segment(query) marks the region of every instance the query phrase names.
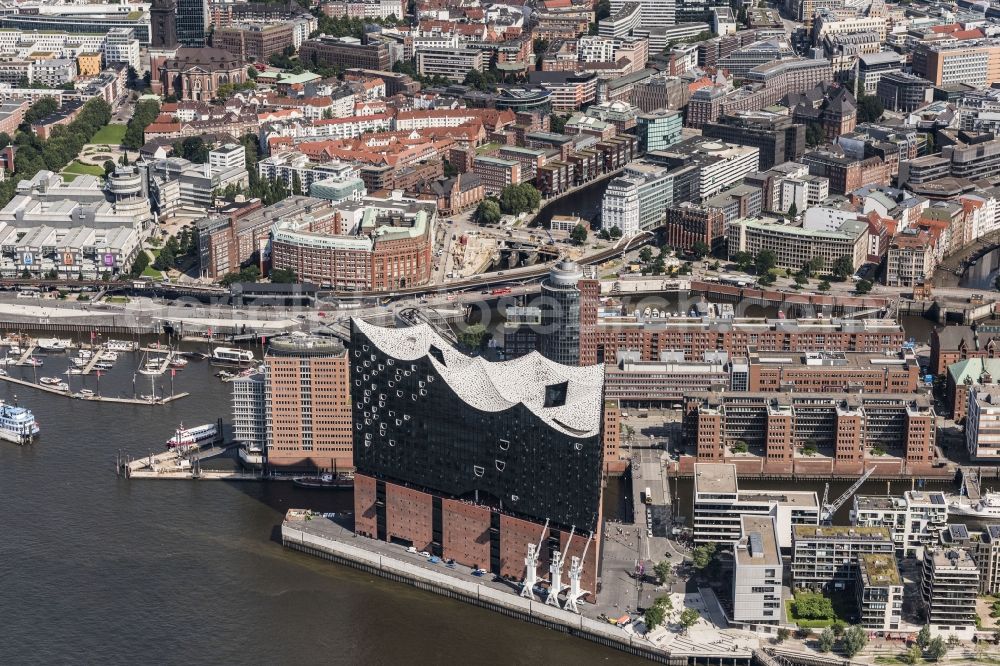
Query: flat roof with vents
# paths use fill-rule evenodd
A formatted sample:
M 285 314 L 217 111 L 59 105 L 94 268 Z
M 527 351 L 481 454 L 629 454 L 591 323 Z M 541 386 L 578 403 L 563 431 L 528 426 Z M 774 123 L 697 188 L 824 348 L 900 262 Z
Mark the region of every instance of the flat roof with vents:
M 781 561 L 777 543 L 777 537 L 774 519 L 770 516 L 764 516 L 742 515 L 741 524 L 742 537 L 735 549 L 736 560 L 737 566 L 765 566 L 772 565 L 780 567 Z

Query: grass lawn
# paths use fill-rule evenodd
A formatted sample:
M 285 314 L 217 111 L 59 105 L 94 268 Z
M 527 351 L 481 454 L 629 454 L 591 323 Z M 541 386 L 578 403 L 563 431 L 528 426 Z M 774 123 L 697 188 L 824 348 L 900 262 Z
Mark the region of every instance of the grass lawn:
M 163 276 L 161 271 L 155 269 L 151 266 L 147 266 L 144 270 L 142 274 L 143 277 L 150 277 L 158 280 L 162 279 Z
M 106 144 L 116 146 L 121 144 L 126 132 L 126 125 L 118 124 L 110 124 L 101 128 L 91 139 L 90 143 L 97 144 Z
M 111 303 L 128 303 L 129 301 L 128 297 L 122 296 L 110 296 L 105 299 L 106 302 Z
M 91 175 L 103 177 L 104 172 L 102 167 L 90 165 L 86 165 L 78 161 L 74 160 L 63 170 L 63 174 Z

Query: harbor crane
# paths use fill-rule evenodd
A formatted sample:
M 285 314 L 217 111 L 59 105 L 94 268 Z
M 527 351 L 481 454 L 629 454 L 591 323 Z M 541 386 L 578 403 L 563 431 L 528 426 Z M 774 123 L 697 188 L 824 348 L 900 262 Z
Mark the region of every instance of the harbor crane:
M 549 521 L 547 518 L 537 546 L 533 543 L 528 543 L 528 551 L 525 560 L 526 569 L 525 576 L 520 593 L 520 596 L 533 600 L 534 589 L 538 581 L 537 576 L 537 567 L 543 539 L 548 530 Z
M 551 560 L 549 568 L 550 576 L 550 583 L 547 597 L 545 603 L 559 608 L 560 606 L 558 597 L 567 586 L 563 584 L 561 579 L 563 567 L 565 563 L 561 551 L 554 551 Z M 571 530 L 567 545 L 571 542 L 575 529 L 574 525 Z
M 875 471 L 876 467 L 873 466 L 865 471 L 846 491 L 832 502 L 828 502 L 830 483 L 826 482 L 823 496 L 820 519 L 822 524 L 828 525 L 832 523 L 833 516 L 840 507 L 857 492 L 864 483 Z
M 583 567 L 590 544 L 593 538 L 593 532 L 591 532 L 586 543 L 581 557 L 572 556 L 569 573 L 570 581 L 570 587 L 565 600 L 564 609 L 579 614 L 581 614 L 577 604 L 581 598 L 590 592 L 581 589 L 581 579 L 583 571 Z

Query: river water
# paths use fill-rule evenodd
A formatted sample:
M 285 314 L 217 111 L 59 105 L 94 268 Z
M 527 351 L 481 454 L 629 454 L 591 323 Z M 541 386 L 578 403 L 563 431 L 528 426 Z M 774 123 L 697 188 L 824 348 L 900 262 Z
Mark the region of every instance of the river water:
M 175 378 L 175 390 L 193 394 L 166 406 L 148 407 L 82 402 L 0 381 L 0 398 L 32 408 L 42 428 L 40 440 L 25 448 L 0 441 L 0 487 L 4 501 L 0 523 L 0 663 L 212 664 L 237 663 L 439 664 L 642 663 L 609 649 L 281 548 L 276 529 L 287 507 L 308 507 L 326 511 L 350 510 L 351 493 L 306 491 L 284 483 L 242 483 L 119 479 L 113 469 L 118 449 L 137 457 L 161 449 L 180 421 L 192 426 L 229 416 L 229 386 L 216 380 L 207 362 L 193 362 Z M 122 355 L 114 370 L 100 379 L 102 395 L 131 395 L 135 355 Z M 46 357 L 38 376 L 55 376 L 69 364 L 64 356 Z M 74 388 L 96 388 L 96 377 L 71 376 Z M 11 368 L 11 374 L 33 377 L 31 368 Z M 155 390 L 169 392 L 169 378 L 161 378 Z M 140 377 L 139 393 L 149 393 L 149 379 Z

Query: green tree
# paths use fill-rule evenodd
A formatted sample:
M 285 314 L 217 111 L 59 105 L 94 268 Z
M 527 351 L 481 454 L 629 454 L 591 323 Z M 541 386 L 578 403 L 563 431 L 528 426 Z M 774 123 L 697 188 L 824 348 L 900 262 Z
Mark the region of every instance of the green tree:
M 881 117 L 884 111 L 884 106 L 877 96 L 871 95 L 866 95 L 862 93 L 857 97 L 858 104 L 857 119 L 859 123 L 877 122 Z
M 698 622 L 700 615 L 697 610 L 690 608 L 686 608 L 681 614 L 679 618 L 679 622 L 681 626 L 685 631 Z
M 825 280 L 824 280 L 819 283 L 818 288 L 821 291 L 828 291 L 831 289 L 831 285 L 829 281 Z
M 131 273 L 132 277 L 139 277 L 149 265 L 149 256 L 145 251 L 140 250 L 132 264 Z
M 154 100 L 144 100 L 137 104 L 132 117 L 129 121 L 126 127 L 126 132 L 122 142 L 122 146 L 128 149 L 137 150 L 145 144 L 144 135 L 145 129 L 159 116 L 160 106 L 158 102 Z
M 269 276 L 272 283 L 298 283 L 298 277 L 295 271 L 290 269 L 278 268 L 271 271 Z
M 821 126 L 816 123 L 811 123 L 806 126 L 806 143 L 811 147 L 819 146 L 824 143 L 826 139 L 825 134 Z
M 744 251 L 740 251 L 733 256 L 733 260 L 741 271 L 746 272 L 754 265 L 754 257 L 749 253 Z
M 609 235 L 611 240 L 617 240 L 621 238 L 623 234 L 622 230 L 616 225 L 609 230 Z
M 515 184 L 504 187 L 501 191 L 499 199 L 500 208 L 504 213 L 514 215 L 535 210 L 539 205 L 541 197 L 537 189 L 529 183 Z
M 499 204 L 495 201 L 491 199 L 484 199 L 478 205 L 473 217 L 478 224 L 489 225 L 494 225 L 499 223 L 502 215 Z
M 788 218 L 794 218 L 798 213 L 797 206 L 794 200 L 790 205 L 787 214 Z
M 55 113 L 59 108 L 58 102 L 52 97 L 47 96 L 40 99 L 29 107 L 23 118 L 21 126 L 30 129 L 30 126 L 40 120 Z
M 759 252 L 755 260 L 755 268 L 758 275 L 761 275 L 769 273 L 771 269 L 776 267 L 777 263 L 776 255 L 771 250 L 764 250 Z
M 694 243 L 692 247 L 692 251 L 699 259 L 704 257 L 711 253 L 711 248 L 703 241 L 698 240 Z
M 302 187 L 301 178 L 296 170 L 293 174 L 291 191 L 293 195 L 301 196 L 303 194 Z
M 861 626 L 853 625 L 846 629 L 842 641 L 842 646 L 844 654 L 850 659 L 861 652 L 867 644 L 868 638 L 866 631 Z
M 471 351 L 476 351 L 480 349 L 484 343 L 487 335 L 486 327 L 482 323 L 477 323 L 469 326 L 459 332 L 457 336 L 459 343 Z
M 921 628 L 916 637 L 916 644 L 922 649 L 926 649 L 930 642 L 932 637 L 929 625 L 925 623 Z
M 256 80 L 259 74 L 257 69 L 253 66 L 247 67 L 247 77 L 252 80 Z
M 948 647 L 944 640 L 939 635 L 929 640 L 926 649 L 927 657 L 934 661 L 941 661 L 947 653 Z
M 716 548 L 716 544 L 713 542 L 697 546 L 692 552 L 692 562 L 694 567 L 699 570 L 705 569 L 711 562 L 715 554 Z
M 777 630 L 776 635 L 776 639 L 778 643 L 783 642 L 788 639 L 791 635 L 791 630 L 785 627 L 782 627 Z
M 860 295 L 868 294 L 872 290 L 873 286 L 872 282 L 866 279 L 863 279 L 856 283 L 855 288 L 856 293 Z
M 852 258 L 846 255 L 838 258 L 834 263 L 831 269 L 834 278 L 840 281 L 844 280 L 854 273 L 854 266 Z
M 161 249 L 154 262 L 153 267 L 158 270 L 168 270 L 174 268 L 176 264 L 176 255 L 174 250 L 166 246 Z
M 645 246 L 639 251 L 638 258 L 642 263 L 647 264 L 651 261 L 653 255 L 651 247 Z
M 569 118 L 566 116 L 555 114 L 550 115 L 550 131 L 554 133 L 563 133 L 566 124 Z
M 820 651 L 825 653 L 831 651 L 836 641 L 836 638 L 831 627 L 826 627 L 820 635 L 818 641 Z
M 571 240 L 578 245 L 586 242 L 588 235 L 587 228 L 582 224 L 577 224 L 572 231 L 570 235 Z
M 794 610 L 796 618 L 807 619 L 833 619 L 835 615 L 831 600 L 818 592 L 801 591 L 795 595 L 793 603 Z
M 115 171 L 116 165 L 114 161 L 110 160 L 106 160 L 103 164 L 104 174 L 106 178 Z
M 917 645 L 913 643 L 906 651 L 901 658 L 906 664 L 919 664 L 922 658 L 922 649 Z
M 671 578 L 671 562 L 664 560 L 654 566 L 654 571 L 661 585 L 663 584 Z
M 666 610 L 661 605 L 655 604 L 648 608 L 647 608 L 644 614 L 644 622 L 648 630 L 651 631 L 664 623 L 666 616 Z

